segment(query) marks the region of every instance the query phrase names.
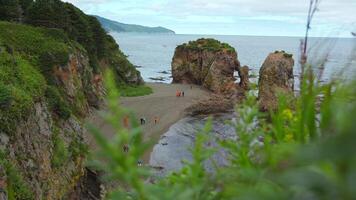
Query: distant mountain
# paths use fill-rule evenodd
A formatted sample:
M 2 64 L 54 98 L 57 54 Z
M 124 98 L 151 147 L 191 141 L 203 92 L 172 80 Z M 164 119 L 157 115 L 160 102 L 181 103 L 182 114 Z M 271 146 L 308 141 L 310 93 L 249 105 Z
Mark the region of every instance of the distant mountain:
M 175 32 L 169 29 L 162 27 L 150 27 L 138 25 L 130 24 L 126 24 L 118 22 L 111 20 L 98 16 L 93 16 L 96 17 L 105 29 L 110 32 L 110 31 L 119 32 L 129 32 L 148 33 L 168 33 L 175 34 Z

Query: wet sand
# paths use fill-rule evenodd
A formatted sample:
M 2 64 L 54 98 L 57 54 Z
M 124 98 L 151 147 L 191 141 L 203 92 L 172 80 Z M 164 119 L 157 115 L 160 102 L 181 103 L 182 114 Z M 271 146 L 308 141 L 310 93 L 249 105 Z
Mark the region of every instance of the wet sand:
M 153 94 L 139 97 L 124 97 L 120 99 L 121 106 L 131 110 L 136 115 L 138 122 L 141 117 L 146 119 L 146 124 L 141 127 L 146 141 L 149 140 L 157 144 L 160 136 L 168 130 L 170 126 L 184 117 L 184 110 L 198 101 L 209 97 L 210 93 L 201 87 L 195 86 L 191 89 L 190 85 L 176 84 L 147 83 L 153 90 Z M 94 114 L 89 121 L 101 129 L 105 136 L 109 139 L 113 137 L 114 133 L 113 129 L 108 125 L 96 114 Z M 177 89 L 185 92 L 185 97 L 175 97 Z M 96 148 L 95 142 L 91 139 L 88 140 L 92 149 Z M 149 158 L 149 155 L 152 149 L 142 158 L 147 162 Z M 154 122 L 154 117 L 158 117 L 159 121 L 156 125 Z

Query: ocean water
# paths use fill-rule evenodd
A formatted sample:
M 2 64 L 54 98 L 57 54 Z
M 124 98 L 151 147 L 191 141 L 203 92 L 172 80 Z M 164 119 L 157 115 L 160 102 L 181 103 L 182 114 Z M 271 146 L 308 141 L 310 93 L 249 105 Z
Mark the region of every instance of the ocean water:
M 138 66 L 145 81 L 154 82 L 149 78 L 163 77 L 166 83 L 171 82 L 170 73 L 172 59 L 176 46 L 186 42 L 200 38 L 213 38 L 228 43 L 235 48 L 238 53 L 238 58 L 242 65 L 246 65 L 250 67 L 252 74 L 258 75 L 259 70 L 268 54 L 277 50 L 284 50 L 289 53 L 292 53 L 295 60 L 295 74 L 297 77 L 300 71 L 298 61 L 300 54 L 300 38 L 296 37 L 275 37 L 253 36 L 233 36 L 211 35 L 151 34 L 122 33 L 110 33 L 118 42 L 122 50 L 133 64 Z M 322 60 L 327 59 L 323 80 L 326 81 L 346 67 L 346 75 L 354 74 L 356 66 L 355 57 L 356 38 L 310 38 L 309 60 L 314 67 L 318 67 Z M 162 71 L 167 71 L 169 74 L 163 74 Z M 354 56 L 354 60 L 350 59 Z

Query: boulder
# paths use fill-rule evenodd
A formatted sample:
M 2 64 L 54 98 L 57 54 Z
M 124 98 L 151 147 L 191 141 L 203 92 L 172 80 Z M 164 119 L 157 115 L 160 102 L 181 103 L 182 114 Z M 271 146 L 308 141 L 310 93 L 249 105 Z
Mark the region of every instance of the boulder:
M 193 41 L 180 45 L 176 48 L 172 63 L 172 71 L 173 83 L 181 83 L 201 85 L 206 88 L 216 93 L 226 93 L 233 92 L 237 86 L 235 83 L 234 72 L 241 67 L 237 57 L 237 53 L 234 48 L 227 44 L 213 39 L 198 39 L 197 41 Z
M 206 115 L 210 115 L 212 114 L 229 112 L 233 109 L 236 102 L 231 99 L 225 97 L 220 95 L 211 95 L 210 98 L 202 100 L 192 105 L 185 109 L 185 113 L 190 116 Z
M 294 85 L 294 79 L 293 72 L 294 60 L 291 54 L 286 53 L 283 51 L 277 51 L 272 53 L 267 57 L 262 66 L 259 73 L 259 82 L 258 84 L 259 92 L 258 96 L 260 109 L 263 111 L 274 110 L 277 108 L 277 93 L 283 93 L 287 95 L 293 95 Z
M 240 68 L 238 72 L 239 72 L 240 82 L 239 84 L 241 88 L 245 89 L 243 90 L 248 90 L 249 88 L 249 68 L 248 66 L 244 66 Z

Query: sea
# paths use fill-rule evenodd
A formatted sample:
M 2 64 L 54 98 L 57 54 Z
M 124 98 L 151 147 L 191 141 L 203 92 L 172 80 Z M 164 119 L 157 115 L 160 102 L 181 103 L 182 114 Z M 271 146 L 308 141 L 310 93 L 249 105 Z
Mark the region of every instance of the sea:
M 160 82 L 170 83 L 172 81 L 171 74 L 171 63 L 175 49 L 178 45 L 201 38 L 213 38 L 229 44 L 235 48 L 238 54 L 238 59 L 242 65 L 247 65 L 251 70 L 250 74 L 254 77 L 258 76 L 259 70 L 269 53 L 279 50 L 283 50 L 292 54 L 295 61 L 294 73 L 297 77 L 300 73 L 299 61 L 300 55 L 300 45 L 301 37 L 260 36 L 200 35 L 168 34 L 153 34 L 131 33 L 109 33 L 115 38 L 124 54 L 128 56 L 129 61 L 133 63 L 141 73 L 143 79 L 147 82 L 156 82 L 151 79 L 163 79 Z M 308 52 L 309 58 L 309 63 L 317 70 L 322 64 L 325 68 L 323 77 L 323 81 L 327 81 L 336 76 L 340 78 L 340 73 L 343 72 L 344 76 L 350 77 L 354 75 L 356 71 L 356 38 L 309 38 L 309 48 Z

